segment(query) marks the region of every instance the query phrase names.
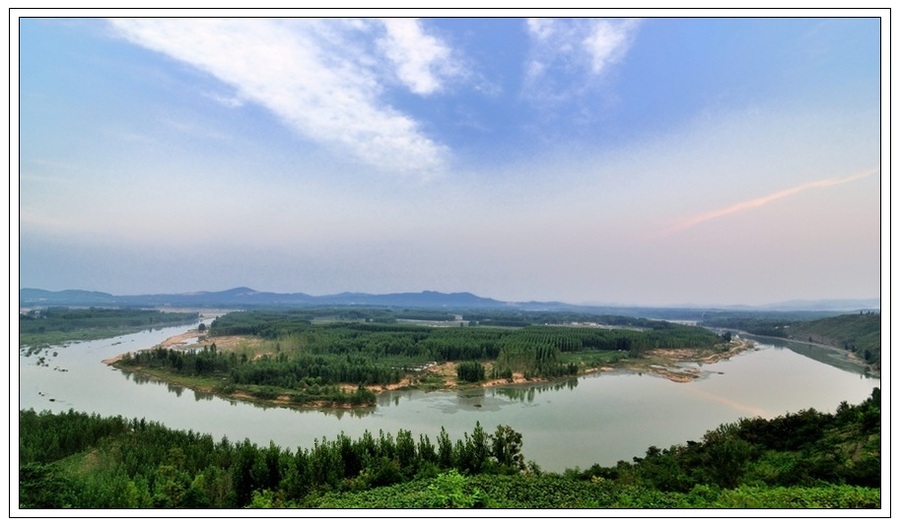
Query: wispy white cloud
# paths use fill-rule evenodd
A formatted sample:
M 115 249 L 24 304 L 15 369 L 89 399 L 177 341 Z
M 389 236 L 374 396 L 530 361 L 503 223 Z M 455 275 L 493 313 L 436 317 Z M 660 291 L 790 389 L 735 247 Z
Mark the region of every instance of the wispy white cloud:
M 614 64 L 619 61 L 625 56 L 635 37 L 638 21 L 633 19 L 615 22 L 604 20 L 599 20 L 590 27 L 588 36 L 583 41 L 584 48 L 589 54 L 591 58 L 591 70 L 593 74 L 598 75 L 604 72 L 608 66 Z
M 532 36 L 542 41 L 549 39 L 554 34 L 554 28 L 558 25 L 553 19 L 537 19 L 534 18 L 526 20 L 527 29 Z
M 736 213 L 761 207 L 771 203 L 799 193 L 818 188 L 822 188 L 845 184 L 860 179 L 878 174 L 879 170 L 875 169 L 841 178 L 837 177 L 812 181 L 785 189 L 763 196 L 736 203 L 726 207 L 698 214 L 681 221 L 666 230 L 663 234 L 670 234 L 686 230 L 706 222 Z
M 435 37 L 424 33 L 419 21 L 414 19 L 385 19 L 381 21 L 386 29 L 386 36 L 378 40 L 378 46 L 396 67 L 398 78 L 413 92 L 424 96 L 442 90 L 444 80 L 455 75 L 458 71 L 458 67 L 452 57 L 451 48 Z
M 224 95 L 216 93 L 208 93 L 207 97 L 216 102 L 224 106 L 231 108 L 236 108 L 244 106 L 244 101 L 237 97 L 233 96 Z
M 425 135 L 416 120 L 383 102 L 385 57 L 371 53 L 371 21 L 235 19 L 115 19 L 110 22 L 128 40 L 188 64 L 232 86 L 237 92 L 231 100 L 258 103 L 273 112 L 298 133 L 342 153 L 347 153 L 380 170 L 428 176 L 440 171 L 447 161 L 448 149 Z M 403 82 L 416 92 L 427 93 L 440 88 L 439 76 L 433 72 L 445 57 L 446 47 L 423 33 L 420 26 L 388 23 L 386 27 L 389 38 L 384 45 Z M 424 42 L 429 43 L 420 54 L 408 49 Z
M 531 38 L 531 51 L 526 67 L 527 92 L 541 98 L 565 98 L 607 74 L 611 66 L 623 60 L 635 39 L 640 21 L 635 19 L 528 19 L 526 23 L 527 32 Z M 565 83 L 554 81 L 560 74 L 568 77 Z M 580 82 L 570 83 L 571 75 L 580 78 Z

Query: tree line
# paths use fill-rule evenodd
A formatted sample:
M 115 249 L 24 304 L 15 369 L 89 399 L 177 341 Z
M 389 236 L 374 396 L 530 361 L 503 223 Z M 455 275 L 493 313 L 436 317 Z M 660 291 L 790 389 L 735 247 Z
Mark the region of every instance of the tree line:
M 662 448 L 651 446 L 644 456 L 586 469 L 571 468 L 562 473 L 546 473 L 522 456 L 523 435 L 504 425 L 489 433 L 477 422 L 472 432 L 453 440 L 443 428 L 436 438 L 400 430 L 394 435 L 381 431 L 352 438 L 344 434 L 291 450 L 271 444 L 262 447 L 247 441 L 214 440 L 210 435 L 171 430 L 157 423 L 121 417 L 104 417 L 71 411 L 56 414 L 23 409 L 19 414 L 19 502 L 21 508 L 129 508 L 348 507 L 498 507 L 502 508 L 623 507 L 629 508 L 716 507 L 880 507 L 881 464 L 880 447 L 880 390 L 875 389 L 867 400 L 857 405 L 842 403 L 833 414 L 822 413 L 811 409 L 770 419 L 748 418 L 710 430 L 699 440 Z
M 367 431 L 356 440 L 342 433 L 337 438 L 316 440 L 311 447 L 288 450 L 272 444 L 262 448 L 247 440 L 234 444 L 226 438 L 216 441 L 209 435 L 171 430 L 157 423 L 119 417 L 104 417 L 71 411 L 58 414 L 28 410 L 19 413 L 19 496 L 21 508 L 237 508 L 249 506 L 255 494 L 275 495 L 278 502 L 300 504 L 308 497 L 331 491 L 356 491 L 429 477 L 450 469 L 466 475 L 518 473 L 526 468 L 521 452 L 522 436 L 507 426 L 500 426 L 491 434 L 476 423 L 473 431 L 454 441 L 443 428 L 435 439 L 400 429 L 395 436 L 380 431 L 376 436 Z

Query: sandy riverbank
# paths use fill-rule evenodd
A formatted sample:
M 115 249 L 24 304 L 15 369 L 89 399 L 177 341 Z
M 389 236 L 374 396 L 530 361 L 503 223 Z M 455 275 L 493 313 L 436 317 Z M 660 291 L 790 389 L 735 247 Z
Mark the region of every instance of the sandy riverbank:
M 237 349 L 242 345 L 253 348 L 257 342 L 261 341 L 261 338 L 242 336 L 220 336 L 212 337 L 208 335 L 206 331 L 201 331 L 197 329 L 192 329 L 181 334 L 170 337 L 154 347 L 159 347 L 176 349 L 180 348 L 210 346 L 214 343 L 218 349 L 224 351 L 232 351 Z M 121 360 L 124 355 L 129 353 L 123 353 L 101 361 L 105 364 L 111 365 Z

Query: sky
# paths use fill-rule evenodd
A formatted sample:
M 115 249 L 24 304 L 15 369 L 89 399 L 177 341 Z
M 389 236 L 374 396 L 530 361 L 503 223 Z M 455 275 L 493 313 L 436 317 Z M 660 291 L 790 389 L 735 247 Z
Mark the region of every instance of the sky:
M 886 173 L 882 173 L 882 22 L 877 11 L 840 19 L 832 9 L 823 17 L 696 17 L 590 18 L 349 18 L 346 10 L 334 18 L 243 18 L 212 11 L 199 18 L 118 18 L 23 16 L 18 21 L 18 136 L 18 251 L 19 287 L 96 290 L 116 294 L 171 293 L 249 287 L 262 291 L 325 294 L 360 292 L 466 291 L 499 300 L 642 305 L 756 305 L 791 300 L 878 298 L 881 294 Z

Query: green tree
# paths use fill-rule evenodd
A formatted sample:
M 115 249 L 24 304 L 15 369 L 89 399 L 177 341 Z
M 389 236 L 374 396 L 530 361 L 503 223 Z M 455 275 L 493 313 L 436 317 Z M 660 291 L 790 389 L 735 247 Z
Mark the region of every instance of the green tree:
M 498 425 L 496 432 L 492 436 L 491 448 L 494 457 L 503 471 L 518 472 L 525 469 L 525 462 L 524 457 L 521 451 L 522 447 L 522 435 L 507 425 Z
M 456 367 L 457 377 L 460 380 L 470 382 L 479 382 L 485 380 L 485 368 L 480 362 L 474 361 L 459 362 Z

